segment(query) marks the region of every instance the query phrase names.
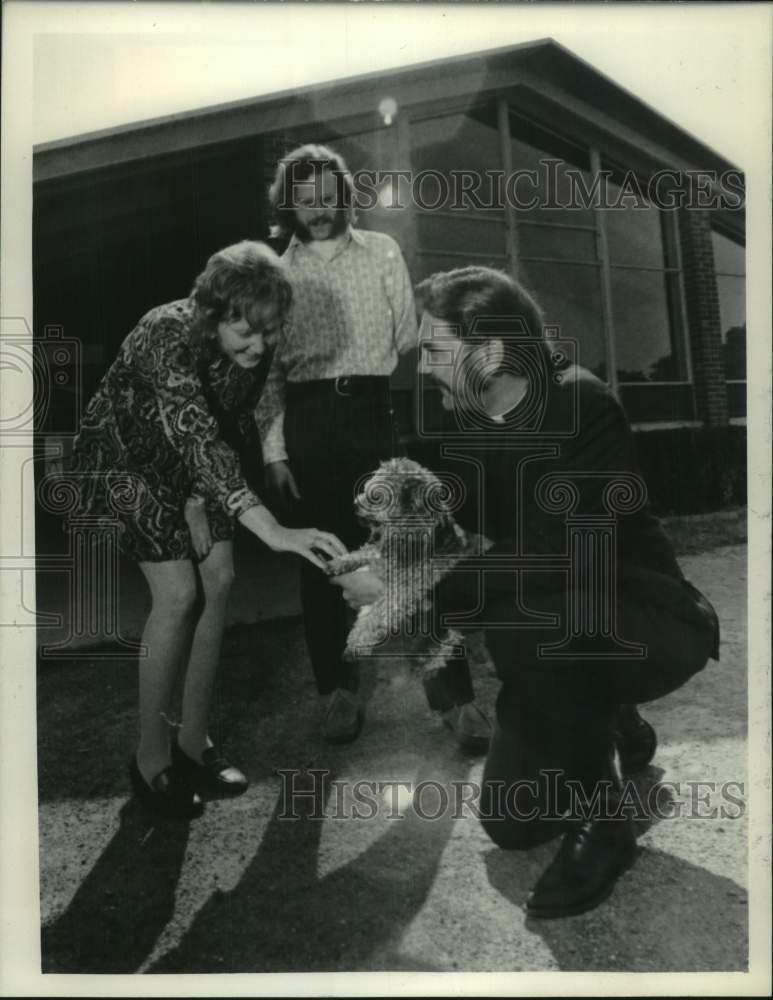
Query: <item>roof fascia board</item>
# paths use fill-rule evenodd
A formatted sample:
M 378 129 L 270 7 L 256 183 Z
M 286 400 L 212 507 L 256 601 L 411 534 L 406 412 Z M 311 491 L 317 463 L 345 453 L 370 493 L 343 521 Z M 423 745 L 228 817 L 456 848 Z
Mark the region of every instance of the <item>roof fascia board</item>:
M 53 143 L 37 149 L 34 156 L 33 175 L 35 183 L 148 158 L 148 147 L 153 148 L 153 156 L 182 152 L 202 146 L 235 140 L 251 135 L 316 126 L 321 120 L 329 124 L 362 118 L 362 131 L 366 131 L 369 117 L 375 129 L 381 123 L 376 108 L 385 88 L 382 74 L 380 79 L 369 81 L 367 89 L 356 90 L 349 84 L 301 95 L 282 96 L 190 116 L 180 116 L 127 129 L 123 128 L 95 134 L 78 142 Z M 491 71 L 482 60 L 463 71 L 453 72 L 453 63 L 431 80 L 397 78 L 387 89 L 400 105 L 409 109 L 418 103 L 453 102 L 467 94 L 469 103 L 479 103 L 478 91 L 483 83 L 487 92 L 510 87 L 519 80 L 519 67 L 501 66 Z
M 687 169 L 728 169 L 732 165 L 562 46 L 549 39 L 395 70 L 391 79 L 382 70 L 360 77 L 236 102 L 134 125 L 124 126 L 72 140 L 62 140 L 35 148 L 33 171 L 35 183 L 92 174 L 108 167 L 132 164 L 265 133 L 304 129 L 321 131 L 332 126 L 345 134 L 382 126 L 375 108 L 387 89 L 411 119 L 443 111 L 445 115 L 505 94 L 528 94 L 531 110 L 542 108 L 553 116 L 549 121 L 566 123 L 577 142 L 588 143 L 588 133 L 578 134 L 576 125 L 591 130 L 599 146 L 609 150 L 635 151 L 639 160 L 647 158 L 655 165 Z M 704 163 L 688 160 L 665 145 L 550 81 L 549 77 L 522 64 L 526 58 L 531 64 L 541 48 L 594 74 L 618 92 L 623 100 L 652 118 L 654 127 L 660 120 L 674 136 L 684 135 L 685 142 L 707 157 Z
M 702 161 L 687 159 L 669 147 L 630 127 L 624 122 L 556 87 L 541 77 L 524 70 L 521 75 L 523 89 L 529 90 L 528 100 L 533 108 L 541 109 L 541 119 L 551 115 L 552 121 L 561 121 L 565 128 L 571 128 L 573 134 L 569 136 L 587 147 L 589 139 L 601 147 L 601 151 L 611 151 L 618 147 L 636 152 L 640 156 L 646 158 L 653 169 L 668 168 L 683 170 L 701 169 L 721 171 L 727 169 L 736 169 L 722 157 L 696 142 L 696 147 L 706 154 L 706 159 Z
M 279 104 L 311 98 L 328 100 L 336 93 L 383 89 L 385 77 L 392 73 L 395 81 L 421 81 L 423 76 L 435 77 L 439 70 L 446 72 L 453 80 L 460 72 L 469 71 L 475 66 L 479 68 L 493 61 L 508 62 L 545 48 L 563 48 L 550 38 L 543 38 L 538 40 L 460 55 L 452 58 L 442 57 L 422 63 L 373 71 L 353 77 L 341 78 L 232 101 L 125 124 L 75 136 L 55 140 L 35 145 L 35 154 L 44 154 L 66 146 L 90 142 L 128 132 L 154 127 L 161 127 L 184 120 L 194 121 L 248 110 L 258 105 Z

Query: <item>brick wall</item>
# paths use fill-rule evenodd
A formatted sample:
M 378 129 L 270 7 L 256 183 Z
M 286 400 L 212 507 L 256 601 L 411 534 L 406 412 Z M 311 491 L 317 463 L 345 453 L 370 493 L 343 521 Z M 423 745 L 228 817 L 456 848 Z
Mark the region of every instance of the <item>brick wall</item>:
M 682 209 L 679 218 L 680 241 L 684 278 L 684 285 L 696 398 L 697 415 L 707 426 L 722 426 L 728 424 L 728 407 L 724 368 L 718 295 L 711 232 L 709 212 L 695 209 Z

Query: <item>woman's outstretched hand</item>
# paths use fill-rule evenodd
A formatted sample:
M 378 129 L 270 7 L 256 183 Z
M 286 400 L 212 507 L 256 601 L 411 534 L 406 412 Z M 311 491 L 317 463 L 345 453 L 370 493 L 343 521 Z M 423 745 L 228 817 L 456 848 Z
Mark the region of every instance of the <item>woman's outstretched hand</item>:
M 279 524 L 266 506 L 256 505 L 245 510 L 239 517 L 240 523 L 251 531 L 271 549 L 278 552 L 292 552 L 301 555 L 320 569 L 324 569 L 326 559 L 347 554 L 347 549 L 333 533 L 310 528 L 292 529 Z
M 271 538 L 264 538 L 265 542 L 275 551 L 293 552 L 302 556 L 319 568 L 324 569 L 326 561 L 325 557 L 331 558 L 347 554 L 347 549 L 334 534 L 310 528 L 292 529 L 277 525 L 277 529 Z

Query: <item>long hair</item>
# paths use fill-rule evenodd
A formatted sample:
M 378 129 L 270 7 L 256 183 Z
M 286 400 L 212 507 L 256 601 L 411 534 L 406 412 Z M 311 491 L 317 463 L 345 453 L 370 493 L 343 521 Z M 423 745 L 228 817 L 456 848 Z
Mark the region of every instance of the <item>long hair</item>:
M 233 322 L 245 317 L 250 323 L 259 318 L 254 314 L 270 303 L 276 302 L 281 322 L 287 316 L 292 300 L 292 287 L 284 265 L 275 252 L 263 243 L 245 240 L 217 251 L 209 259 L 203 271 L 196 279 L 191 295 L 195 310 L 191 334 L 191 344 L 200 350 L 211 349 L 216 340 L 218 325 L 222 322 Z
M 344 210 L 350 223 L 356 221 L 356 215 L 353 178 L 342 156 L 327 146 L 316 144 L 307 144 L 294 149 L 280 160 L 272 183 L 269 189 L 269 200 L 274 213 L 276 235 L 282 237 L 292 236 L 296 227 L 294 186 L 320 176 L 323 170 L 329 170 L 336 178 L 339 209 Z

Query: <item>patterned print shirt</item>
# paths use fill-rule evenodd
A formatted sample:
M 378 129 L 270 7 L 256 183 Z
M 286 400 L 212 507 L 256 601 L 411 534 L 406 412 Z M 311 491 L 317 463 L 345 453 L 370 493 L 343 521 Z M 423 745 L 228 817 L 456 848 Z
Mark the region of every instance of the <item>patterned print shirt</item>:
M 415 308 L 410 278 L 398 244 L 387 234 L 349 228 L 334 255 L 329 260 L 294 236 L 284 254 L 293 282 L 293 304 L 281 344 L 277 347 L 270 372 L 255 414 L 266 463 L 287 459 L 283 430 L 286 382 L 302 382 L 357 375 L 391 375 L 400 355 L 418 344 Z
M 228 418 L 250 422 L 260 391 L 260 372 L 256 369 L 243 369 L 218 352 L 202 364 L 198 363 L 189 339 L 193 310 L 191 300 L 181 300 L 153 309 L 143 317 L 126 339 L 82 418 L 74 453 L 82 467 L 96 473 L 123 471 L 139 473 L 151 494 L 160 499 L 170 491 L 178 494 L 179 504 L 192 492 L 215 500 L 229 515 L 238 516 L 262 502 L 244 481 L 236 452 L 222 437 L 221 424 Z M 84 497 L 88 507 L 95 498 Z

